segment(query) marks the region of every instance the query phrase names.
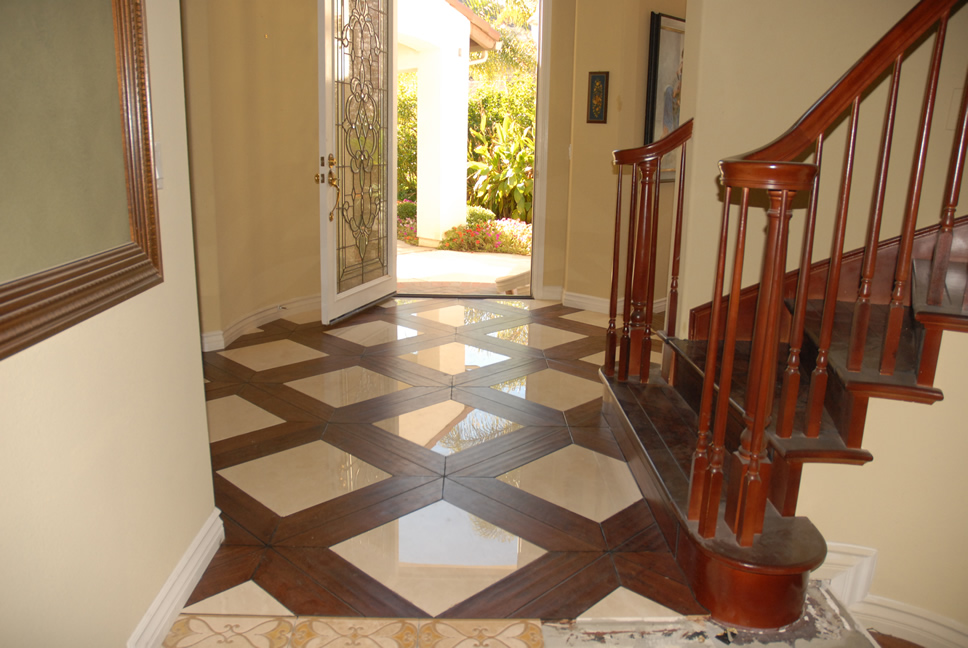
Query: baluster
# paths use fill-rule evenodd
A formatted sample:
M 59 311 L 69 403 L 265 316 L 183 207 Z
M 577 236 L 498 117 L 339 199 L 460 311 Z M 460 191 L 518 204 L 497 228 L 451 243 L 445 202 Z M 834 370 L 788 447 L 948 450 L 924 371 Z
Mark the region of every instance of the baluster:
M 650 183 L 650 190 L 647 208 L 648 212 L 647 226 L 650 230 L 650 242 L 646 285 L 645 308 L 645 323 L 643 340 L 641 350 L 640 364 L 642 368 L 643 382 L 647 382 L 651 360 L 653 327 L 655 283 L 658 230 L 659 221 L 658 214 L 661 166 L 660 161 L 656 160 L 655 172 Z
M 733 454 L 726 506 L 726 520 L 741 546 L 751 546 L 755 533 L 761 533 L 770 471 L 770 465 L 765 456 L 765 429 L 769 423 L 776 373 L 775 369 L 779 330 L 779 313 L 782 297 L 788 234 L 789 204 L 792 191 L 769 190 L 771 201 L 759 296 L 757 303 L 748 375 L 744 420 L 746 427 L 741 435 L 741 447 Z
M 613 249 L 612 272 L 609 303 L 609 322 L 606 337 L 606 344 L 603 374 L 609 378 L 615 375 L 615 361 L 617 338 L 615 323 L 617 315 L 617 301 L 620 264 L 619 260 L 621 243 L 621 232 L 622 184 L 624 169 L 624 165 L 618 164 L 615 227 Z
M 859 118 L 860 96 L 856 96 L 852 105 L 848 140 L 834 232 L 821 321 L 821 327 L 816 364 L 812 374 L 807 404 L 807 418 L 805 433 L 807 437 L 818 437 L 824 404 L 828 374 L 827 366 L 837 304 L 837 297 L 842 264 L 844 240 L 852 179 L 852 174 Z
M 647 362 L 643 365 L 641 361 L 642 348 L 649 345 L 643 334 L 648 332 L 650 325 L 646 320 L 646 304 L 648 292 L 647 283 L 652 230 L 651 225 L 652 218 L 651 209 L 654 197 L 653 182 L 657 168 L 657 159 L 645 159 L 641 166 L 642 171 L 636 230 L 635 254 L 632 283 L 632 312 L 631 316 L 629 370 L 633 376 L 637 369 L 640 382 L 648 382 L 649 366 Z
M 941 224 L 932 261 L 930 280 L 927 298 L 928 304 L 937 305 L 942 301 L 952 242 L 955 213 L 959 200 L 961 181 L 965 165 L 966 151 L 968 151 L 968 78 L 966 78 L 960 108 L 958 122 L 960 129 L 955 141 L 945 190 Z M 965 303 L 968 303 L 968 285 L 966 287 Z
M 741 301 L 742 275 L 745 253 L 746 232 L 750 190 L 744 187 L 741 202 L 729 298 L 719 389 L 712 435 L 712 455 L 706 481 L 706 489 L 703 494 L 703 520 L 706 524 L 700 526 L 700 533 L 708 537 L 715 533 L 715 523 L 718 513 L 724 475 L 725 443 L 726 427 L 730 403 L 731 386 L 737 334 L 739 306 Z
M 777 424 L 777 435 L 783 438 L 791 438 L 800 385 L 800 360 L 807 301 L 809 293 L 810 274 L 819 192 L 820 175 L 819 170 L 822 165 L 824 134 L 818 136 L 815 149 L 814 162 L 818 169 L 813 186 L 804 227 L 804 232 L 794 309 L 789 336 L 789 347 L 787 365 L 783 375 L 780 405 Z
M 684 172 L 686 167 L 686 143 L 684 142 L 681 149 L 678 182 L 677 204 L 672 255 L 672 261 L 669 296 L 667 301 L 666 314 L 666 331 L 668 337 L 675 337 L 677 320 L 679 275 L 683 218 L 683 204 L 685 184 Z
M 895 60 L 879 154 L 877 183 L 869 221 L 859 287 L 852 320 L 847 359 L 847 370 L 852 371 L 860 371 L 862 365 L 870 317 L 872 287 L 877 258 L 877 254 L 888 176 L 900 78 L 902 55 Z
M 722 483 L 722 448 L 718 448 L 719 460 L 717 469 L 713 470 L 714 463 L 710 461 L 710 426 L 717 359 L 718 343 L 727 247 L 731 193 L 732 188 L 727 184 L 721 227 L 717 266 L 712 299 L 712 310 L 707 338 L 707 347 L 702 388 L 702 395 L 698 420 L 697 446 L 693 455 L 690 480 L 689 519 L 699 521 L 699 533 L 705 537 L 715 535 L 719 496 L 717 493 L 710 512 L 702 506 L 712 481 Z M 715 460 L 716 450 L 713 446 L 712 450 Z
M 621 338 L 619 349 L 619 380 L 623 382 L 627 381 L 629 374 L 631 338 L 630 330 L 631 316 L 631 294 L 633 275 L 635 236 L 637 217 L 638 176 L 640 172 L 639 165 L 634 163 L 632 170 L 631 195 L 629 209 L 625 282 L 623 310 L 623 334 Z
M 948 19 L 948 11 L 940 18 L 922 110 L 918 139 L 918 149 L 907 199 L 897 259 L 897 263 L 880 366 L 880 373 L 886 375 L 894 374 L 896 359 L 905 312 L 904 304 L 909 288 L 914 234 L 917 222 L 922 187 L 941 62 Z

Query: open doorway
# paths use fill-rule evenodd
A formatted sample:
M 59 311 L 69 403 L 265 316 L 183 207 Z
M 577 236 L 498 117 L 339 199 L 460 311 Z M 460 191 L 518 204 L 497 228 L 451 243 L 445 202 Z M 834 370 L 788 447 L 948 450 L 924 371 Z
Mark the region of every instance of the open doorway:
M 397 265 L 399 294 L 472 295 L 530 294 L 532 245 L 539 18 L 539 0 L 419 0 L 420 12 L 407 12 L 407 0 L 401 0 L 398 24 L 398 105 Z

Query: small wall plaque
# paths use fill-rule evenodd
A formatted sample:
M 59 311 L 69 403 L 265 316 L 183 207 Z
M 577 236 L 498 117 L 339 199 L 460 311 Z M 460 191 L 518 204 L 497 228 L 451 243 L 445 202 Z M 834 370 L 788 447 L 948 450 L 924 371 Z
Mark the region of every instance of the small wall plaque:
M 608 88 L 609 78 L 609 72 L 605 71 L 589 72 L 588 104 L 587 111 L 587 123 L 607 123 Z

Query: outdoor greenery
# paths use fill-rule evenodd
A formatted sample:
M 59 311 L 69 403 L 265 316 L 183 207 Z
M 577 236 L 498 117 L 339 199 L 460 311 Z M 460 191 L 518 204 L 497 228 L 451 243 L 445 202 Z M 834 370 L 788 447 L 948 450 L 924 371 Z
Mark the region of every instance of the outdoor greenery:
M 531 251 L 531 223 L 533 210 L 534 134 L 537 59 L 536 41 L 532 38 L 530 21 L 537 11 L 537 0 L 460 0 L 501 32 L 501 45 L 498 49 L 472 55 L 468 109 L 468 168 L 467 201 L 469 206 L 467 224 L 446 231 L 441 249 L 500 252 L 530 255 Z M 417 76 L 412 72 L 399 75 L 398 102 L 398 239 L 416 244 L 417 156 Z
M 468 205 L 466 221 L 468 225 L 475 225 L 483 222 L 496 220 L 496 215 L 488 209 L 478 206 Z
M 417 189 L 417 76 L 415 72 L 408 72 L 399 74 L 398 81 L 398 97 L 397 162 L 398 166 L 397 175 L 398 190 L 396 199 L 415 201 Z

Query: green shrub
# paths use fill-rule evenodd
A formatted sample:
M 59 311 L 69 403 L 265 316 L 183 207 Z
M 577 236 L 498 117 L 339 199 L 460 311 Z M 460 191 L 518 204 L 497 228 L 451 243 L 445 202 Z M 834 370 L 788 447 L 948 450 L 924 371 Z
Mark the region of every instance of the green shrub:
M 409 200 L 399 200 L 397 204 L 397 218 L 416 218 L 417 212 L 417 204 Z
M 492 211 L 486 208 L 478 206 L 468 205 L 467 212 L 466 222 L 468 225 L 472 225 L 495 220 L 496 216 Z

